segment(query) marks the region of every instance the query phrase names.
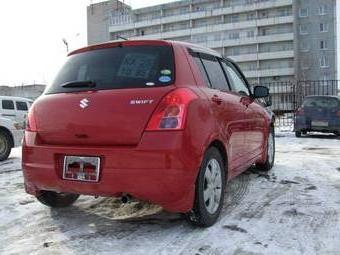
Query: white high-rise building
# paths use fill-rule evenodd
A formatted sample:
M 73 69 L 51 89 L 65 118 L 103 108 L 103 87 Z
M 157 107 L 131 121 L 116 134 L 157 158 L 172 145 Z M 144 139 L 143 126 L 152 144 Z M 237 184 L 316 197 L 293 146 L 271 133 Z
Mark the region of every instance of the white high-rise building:
M 252 84 L 296 80 L 334 80 L 337 76 L 336 25 L 336 0 L 189 0 L 184 0 L 138 9 L 134 9 L 120 1 L 111 0 L 88 6 L 88 43 L 90 44 L 123 38 L 132 39 L 161 39 L 185 41 L 203 45 L 213 49 L 236 61 Z

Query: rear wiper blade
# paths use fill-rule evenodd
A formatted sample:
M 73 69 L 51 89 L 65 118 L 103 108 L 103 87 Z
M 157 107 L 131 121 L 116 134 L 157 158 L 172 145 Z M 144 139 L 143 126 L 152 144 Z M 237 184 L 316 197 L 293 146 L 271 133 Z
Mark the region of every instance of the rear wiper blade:
M 65 88 L 74 88 L 91 87 L 95 87 L 96 85 L 97 84 L 93 81 L 87 80 L 89 81 L 73 81 L 67 82 L 62 84 L 61 86 Z

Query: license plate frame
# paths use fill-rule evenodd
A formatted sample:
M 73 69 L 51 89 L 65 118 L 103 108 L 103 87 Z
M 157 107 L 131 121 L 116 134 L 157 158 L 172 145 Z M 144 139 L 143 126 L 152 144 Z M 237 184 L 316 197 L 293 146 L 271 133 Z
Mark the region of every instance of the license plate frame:
M 313 127 L 328 127 L 329 125 L 328 121 L 312 121 L 311 123 Z
M 79 156 L 65 155 L 63 161 L 63 173 L 62 177 L 64 180 L 68 180 L 86 182 L 93 182 L 91 183 L 99 182 L 101 161 L 100 157 L 94 156 Z M 79 169 L 77 168 L 79 164 Z

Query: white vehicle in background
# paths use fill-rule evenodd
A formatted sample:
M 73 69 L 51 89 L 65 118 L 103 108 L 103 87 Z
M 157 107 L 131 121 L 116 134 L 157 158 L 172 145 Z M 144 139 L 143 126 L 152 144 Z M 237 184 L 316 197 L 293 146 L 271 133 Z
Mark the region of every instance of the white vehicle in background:
M 24 129 L 23 125 L 18 123 L 11 119 L 7 118 L 0 117 L 0 161 L 6 160 L 8 157 L 10 153 L 12 148 L 15 147 L 20 146 L 24 133 Z
M 33 102 L 32 100 L 26 98 L 6 96 L 0 96 L 0 161 L 6 160 L 10 153 L 12 148 L 15 147 L 20 146 L 24 133 L 25 126 L 27 114 L 29 109 Z
M 0 96 L 0 117 L 11 119 L 16 122 L 20 124 L 24 125 L 28 111 L 33 102 L 31 99 L 24 98 L 18 97 L 4 96 Z

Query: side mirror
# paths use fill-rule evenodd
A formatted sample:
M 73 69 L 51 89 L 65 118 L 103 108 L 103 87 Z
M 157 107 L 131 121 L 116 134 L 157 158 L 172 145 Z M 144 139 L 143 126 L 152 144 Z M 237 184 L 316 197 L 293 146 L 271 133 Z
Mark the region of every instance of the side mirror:
M 269 95 L 268 98 L 265 99 L 266 105 L 267 106 L 272 106 L 272 97 L 273 96 Z
M 264 98 L 269 96 L 269 89 L 267 87 L 263 86 L 255 86 L 254 89 L 253 98 Z

